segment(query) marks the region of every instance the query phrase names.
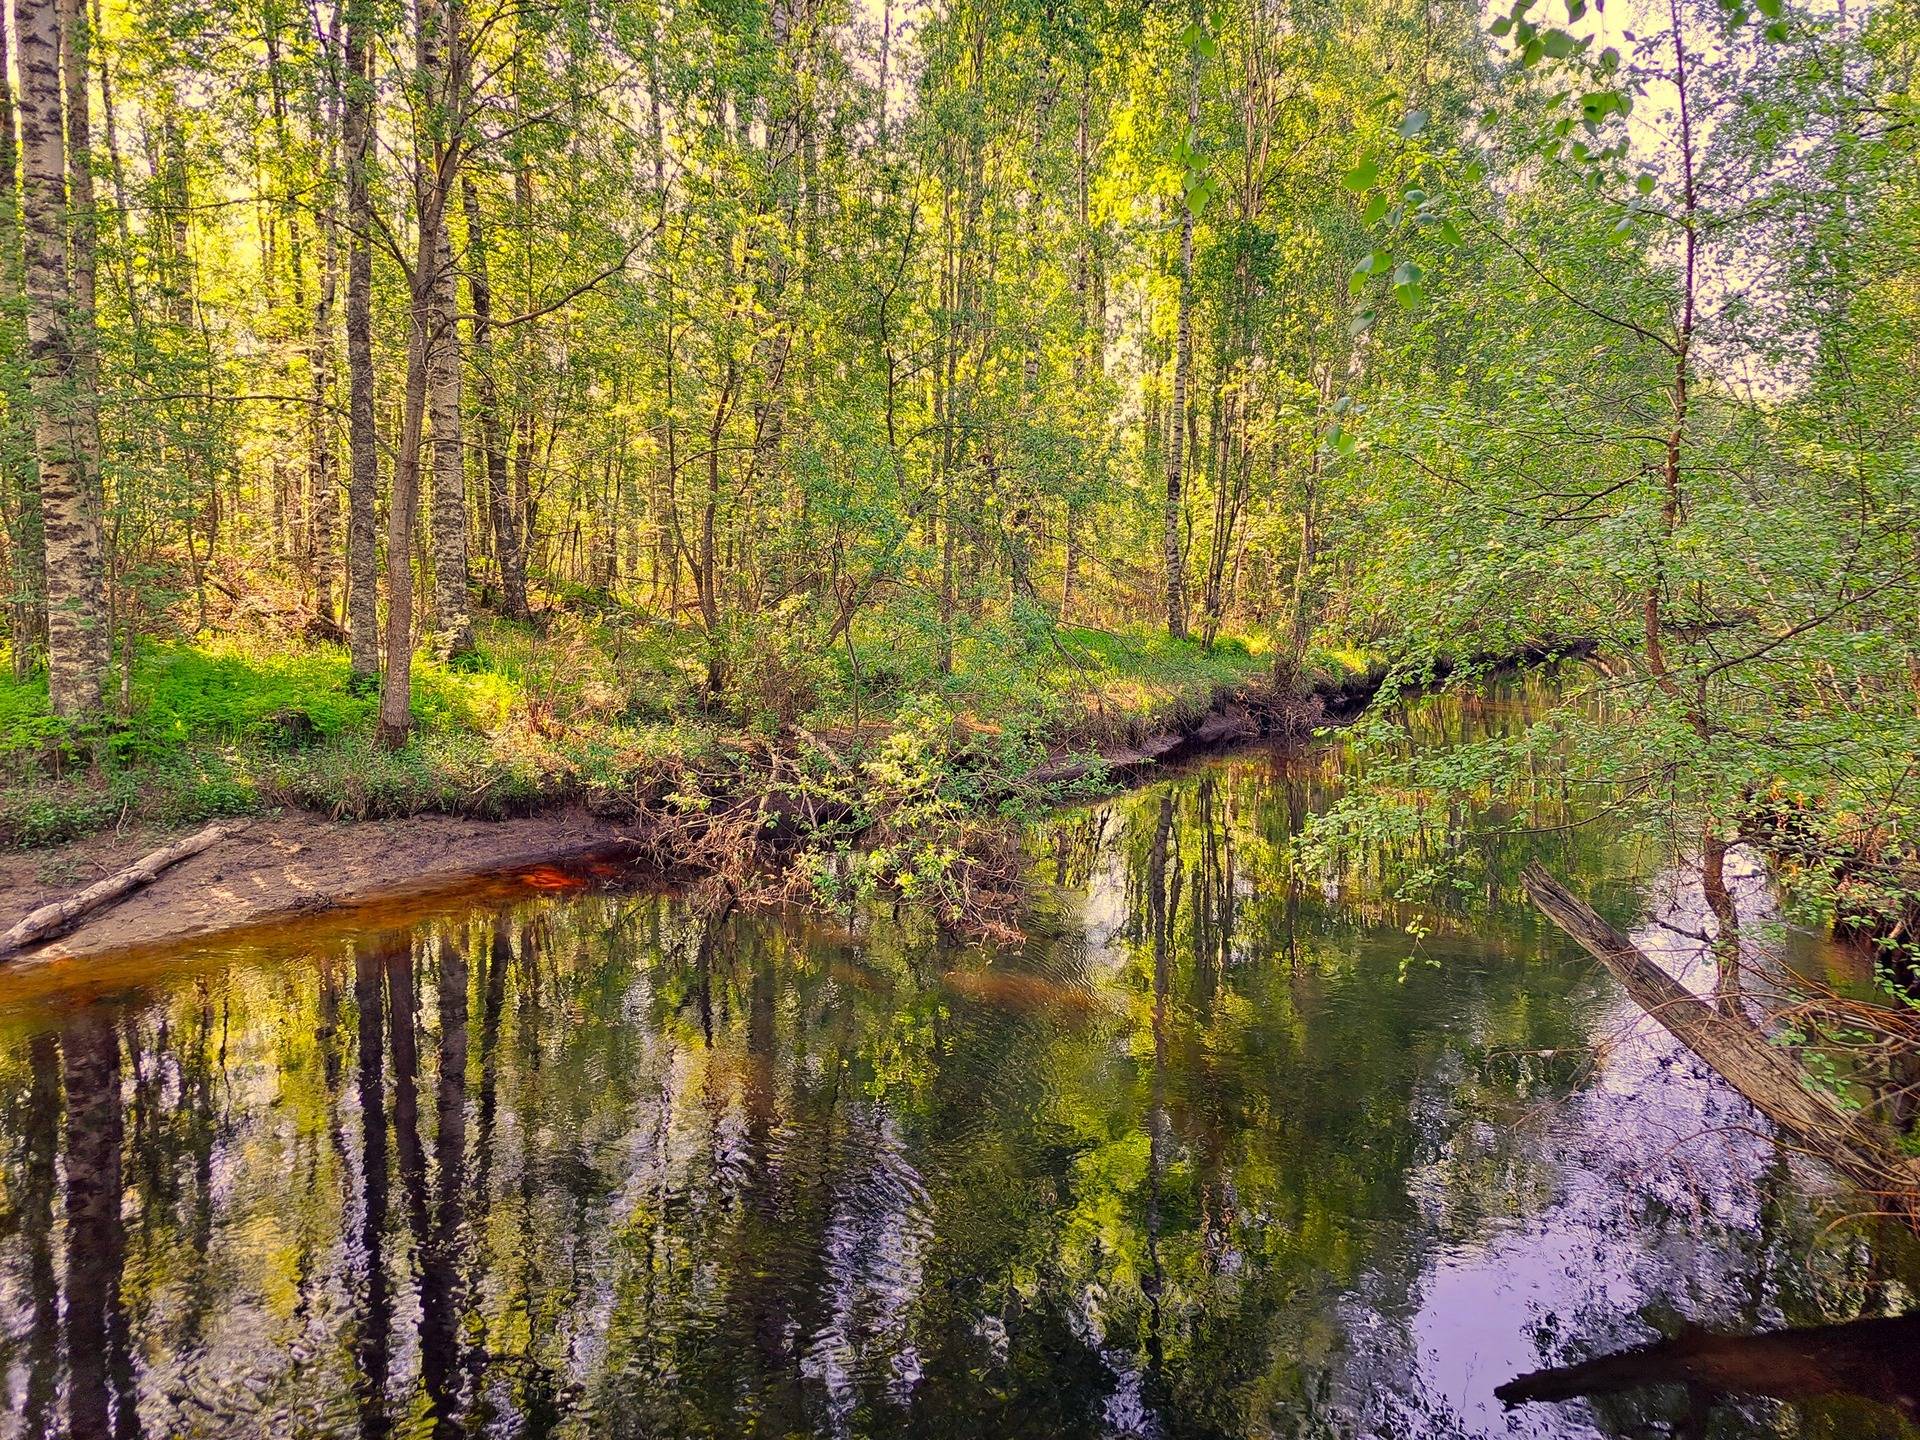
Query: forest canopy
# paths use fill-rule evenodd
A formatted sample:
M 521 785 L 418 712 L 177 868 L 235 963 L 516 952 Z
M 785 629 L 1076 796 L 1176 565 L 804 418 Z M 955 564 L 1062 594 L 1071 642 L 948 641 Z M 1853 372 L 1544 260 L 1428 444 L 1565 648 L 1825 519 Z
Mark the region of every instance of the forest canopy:
M 289 802 L 347 815 L 519 809 L 562 795 L 688 797 L 753 745 L 948 819 L 1003 792 L 947 784 L 956 754 L 1004 773 L 1256 692 L 1302 712 L 1357 675 L 1388 692 L 1574 648 L 1591 660 L 1563 706 L 1519 737 L 1403 764 L 1390 717 L 1364 727 L 1388 784 L 1357 792 L 1315 827 L 1322 857 L 1488 798 L 1592 785 L 1614 811 L 1705 857 L 1764 830 L 1813 896 L 1899 938 L 1912 910 L 1913 761 L 1920 748 L 1920 371 L 1920 16 L 1909 6 L 1730 0 L 1523 0 L 1490 7 L 1447 0 L 523 1 L 11 0 L 0 108 L 0 468 L 11 683 L 0 687 L 8 837 L 44 842 L 142 811 L 177 821 Z

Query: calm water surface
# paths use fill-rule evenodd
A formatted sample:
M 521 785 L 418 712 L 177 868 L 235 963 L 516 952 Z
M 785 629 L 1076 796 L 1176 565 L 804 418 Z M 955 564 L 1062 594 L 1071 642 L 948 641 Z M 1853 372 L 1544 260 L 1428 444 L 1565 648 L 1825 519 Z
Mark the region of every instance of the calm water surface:
M 994 955 L 949 944 L 910 917 L 739 917 L 712 929 L 675 897 L 625 892 L 612 878 L 536 872 L 434 913 L 167 959 L 82 994 L 63 978 L 16 976 L 0 994 L 0 1359 L 8 1436 L 988 1436 L 1914 1436 L 1895 1412 L 1854 1397 L 1793 1403 L 1656 1388 L 1505 1410 L 1492 1391 L 1513 1376 L 1704 1327 L 1743 1332 L 1913 1309 L 1915 1257 L 1893 1230 L 1849 1223 L 1737 1098 L 1627 1010 L 1613 985 L 1509 903 L 1470 898 L 1419 915 L 1389 902 L 1381 876 L 1289 887 L 1282 865 L 1298 817 L 1332 797 L 1336 760 L 1229 759 L 1036 829 L 1030 843 L 1043 913 L 1029 945 Z M 1628 848 L 1588 836 L 1547 854 L 1684 973 L 1698 896 Z M 1489 851 L 1483 869 L 1496 882 L 1525 856 Z M 1750 914 L 1769 903 L 1753 878 L 1741 893 Z

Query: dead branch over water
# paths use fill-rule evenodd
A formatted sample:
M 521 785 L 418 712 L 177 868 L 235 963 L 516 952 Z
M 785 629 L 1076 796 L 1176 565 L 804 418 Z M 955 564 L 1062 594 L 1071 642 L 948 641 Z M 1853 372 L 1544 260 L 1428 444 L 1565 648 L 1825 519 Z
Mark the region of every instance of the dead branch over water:
M 1864 1114 L 1849 1114 L 1819 1088 L 1789 1052 L 1743 1016 L 1705 1003 L 1646 956 L 1632 941 L 1535 863 L 1522 872 L 1521 884 L 1536 906 L 1610 972 L 1644 1011 L 1703 1060 L 1765 1116 L 1795 1141 L 1864 1189 L 1906 1215 L 1920 1218 L 1920 1159 L 1904 1153 L 1895 1131 Z

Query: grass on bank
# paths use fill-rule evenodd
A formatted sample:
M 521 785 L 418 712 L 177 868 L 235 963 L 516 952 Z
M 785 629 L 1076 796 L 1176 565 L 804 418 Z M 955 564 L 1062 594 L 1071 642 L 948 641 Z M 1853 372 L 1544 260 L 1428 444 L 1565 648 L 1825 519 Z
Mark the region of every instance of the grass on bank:
M 770 631 L 739 645 L 726 704 L 705 703 L 705 645 L 699 633 L 613 604 L 550 616 L 539 628 L 482 619 L 475 651 L 450 667 L 422 655 L 415 660 L 415 739 L 396 754 L 375 745 L 378 693 L 353 683 L 344 649 L 296 641 L 267 629 L 142 644 L 133 665 L 128 705 L 89 739 L 90 761 L 56 760 L 64 727 L 48 713 L 45 679 L 0 682 L 0 842 L 26 847 L 75 838 L 131 818 L 167 826 L 291 805 L 345 819 L 393 817 L 435 812 L 498 818 L 570 799 L 615 803 L 754 745 L 784 747 L 803 734 L 858 762 L 904 731 L 961 735 L 975 765 L 1011 772 L 1053 750 L 1127 739 L 1205 710 L 1220 693 L 1266 673 L 1269 658 L 1238 638 L 1207 648 L 1163 636 L 1007 620 L 977 622 L 956 638 L 952 673 L 940 673 L 937 623 L 907 608 L 865 616 L 850 639 L 824 655 Z M 1348 657 L 1325 656 L 1324 669 L 1351 668 Z

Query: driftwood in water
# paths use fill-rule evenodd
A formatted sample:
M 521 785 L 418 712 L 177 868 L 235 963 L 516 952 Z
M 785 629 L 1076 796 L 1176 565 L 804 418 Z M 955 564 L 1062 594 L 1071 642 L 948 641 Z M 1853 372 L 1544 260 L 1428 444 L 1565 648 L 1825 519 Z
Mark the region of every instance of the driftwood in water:
M 1600 961 L 1647 1013 L 1697 1055 L 1788 1136 L 1869 1191 L 1909 1211 L 1920 1211 L 1920 1161 L 1902 1154 L 1892 1134 L 1876 1124 L 1846 1112 L 1815 1087 L 1792 1057 L 1750 1022 L 1707 1004 L 1650 960 L 1632 942 L 1535 863 L 1520 876 L 1523 889 L 1546 916 Z
M 1746 1394 L 1788 1400 L 1839 1394 L 1858 1395 L 1896 1408 L 1920 1421 L 1920 1314 L 1742 1336 L 1695 1332 L 1577 1364 L 1529 1373 L 1500 1386 L 1494 1394 L 1506 1404 L 1567 1400 L 1665 1384 L 1684 1384 L 1718 1394 Z
M 147 854 L 133 864 L 66 899 L 39 906 L 0 937 L 0 956 L 8 955 L 26 945 L 52 937 L 88 914 L 151 882 L 163 871 L 246 827 L 249 822 L 211 824 L 197 832 Z

